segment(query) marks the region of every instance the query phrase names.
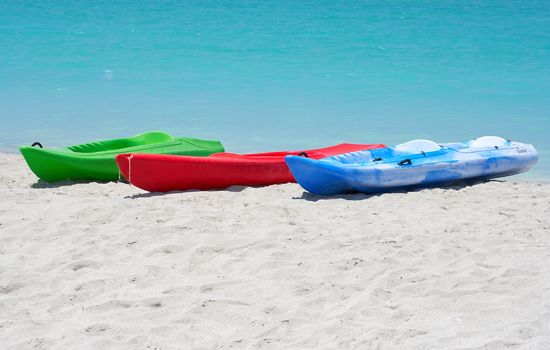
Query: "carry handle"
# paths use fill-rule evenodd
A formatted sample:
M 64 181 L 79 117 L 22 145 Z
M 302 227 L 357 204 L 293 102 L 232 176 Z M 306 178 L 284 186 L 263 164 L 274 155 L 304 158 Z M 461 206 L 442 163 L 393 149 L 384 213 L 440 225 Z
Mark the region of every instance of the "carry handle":
M 400 166 L 408 165 L 412 165 L 412 163 L 411 159 L 405 159 L 397 163 Z
M 42 144 L 39 142 L 35 142 L 31 145 L 31 147 L 40 146 L 38 147 L 43 148 Z
M 302 152 L 298 154 L 298 156 L 305 157 L 305 158 L 309 158 L 309 157 L 306 152 Z

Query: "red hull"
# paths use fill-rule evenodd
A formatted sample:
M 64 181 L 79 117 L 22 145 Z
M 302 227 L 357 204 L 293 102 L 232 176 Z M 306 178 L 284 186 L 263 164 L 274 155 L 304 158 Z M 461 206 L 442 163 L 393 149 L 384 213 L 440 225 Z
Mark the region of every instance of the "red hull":
M 147 191 L 162 192 L 181 190 L 197 189 L 202 190 L 226 188 L 233 185 L 260 186 L 291 182 L 295 181 L 284 160 L 285 155 L 298 155 L 304 151 L 311 159 L 318 159 L 335 155 L 362 150 L 385 147 L 381 144 L 340 144 L 335 146 L 319 149 L 302 151 L 249 154 L 242 155 L 229 153 L 219 153 L 204 157 L 162 155 L 158 154 L 121 154 L 116 156 L 116 162 L 121 173 L 132 184 Z

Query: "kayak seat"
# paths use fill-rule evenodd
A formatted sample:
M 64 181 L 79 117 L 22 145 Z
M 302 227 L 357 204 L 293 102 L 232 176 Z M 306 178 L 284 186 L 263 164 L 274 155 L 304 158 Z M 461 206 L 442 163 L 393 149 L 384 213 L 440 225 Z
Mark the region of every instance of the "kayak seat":
M 504 147 L 508 145 L 508 141 L 502 138 L 494 136 L 484 136 L 476 139 L 472 140 L 467 143 L 468 147 L 473 148 L 495 148 Z
M 437 151 L 441 149 L 441 146 L 434 142 L 429 140 L 413 140 L 398 145 L 394 147 L 396 155 L 408 155 L 424 153 Z
M 172 135 L 162 132 L 158 132 L 148 132 L 133 137 L 127 138 L 115 139 L 70 146 L 67 148 L 71 151 L 79 153 L 92 153 L 113 150 L 118 150 L 132 147 L 173 141 L 175 139 Z

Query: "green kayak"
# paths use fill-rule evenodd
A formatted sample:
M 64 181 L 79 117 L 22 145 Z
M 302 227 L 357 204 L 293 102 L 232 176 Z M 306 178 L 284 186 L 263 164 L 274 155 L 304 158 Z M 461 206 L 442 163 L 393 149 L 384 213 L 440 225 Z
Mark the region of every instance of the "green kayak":
M 167 133 L 154 131 L 137 135 L 133 137 L 100 141 L 61 148 L 44 149 L 40 143 L 35 143 L 31 146 L 21 146 L 20 150 L 31 170 L 41 179 L 48 182 L 53 182 L 63 180 L 87 180 L 110 181 L 119 179 L 119 172 L 115 162 L 115 155 L 125 153 L 138 153 L 205 156 L 225 150 L 219 141 L 200 140 L 191 138 L 175 137 Z

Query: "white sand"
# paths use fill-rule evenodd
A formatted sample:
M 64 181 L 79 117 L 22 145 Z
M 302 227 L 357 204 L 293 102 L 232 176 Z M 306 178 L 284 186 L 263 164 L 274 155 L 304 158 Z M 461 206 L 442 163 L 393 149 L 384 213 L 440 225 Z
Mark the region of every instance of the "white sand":
M 2 349 L 222 349 L 230 348 L 305 349 L 550 349 L 550 184 L 493 181 L 472 186 L 368 196 L 360 194 L 326 198 L 310 195 L 294 184 L 257 188 L 233 188 L 227 191 L 192 192 L 151 195 L 124 183 L 96 183 L 50 186 L 35 179 L 19 156 L 1 154 L 0 161 L 0 344 Z

